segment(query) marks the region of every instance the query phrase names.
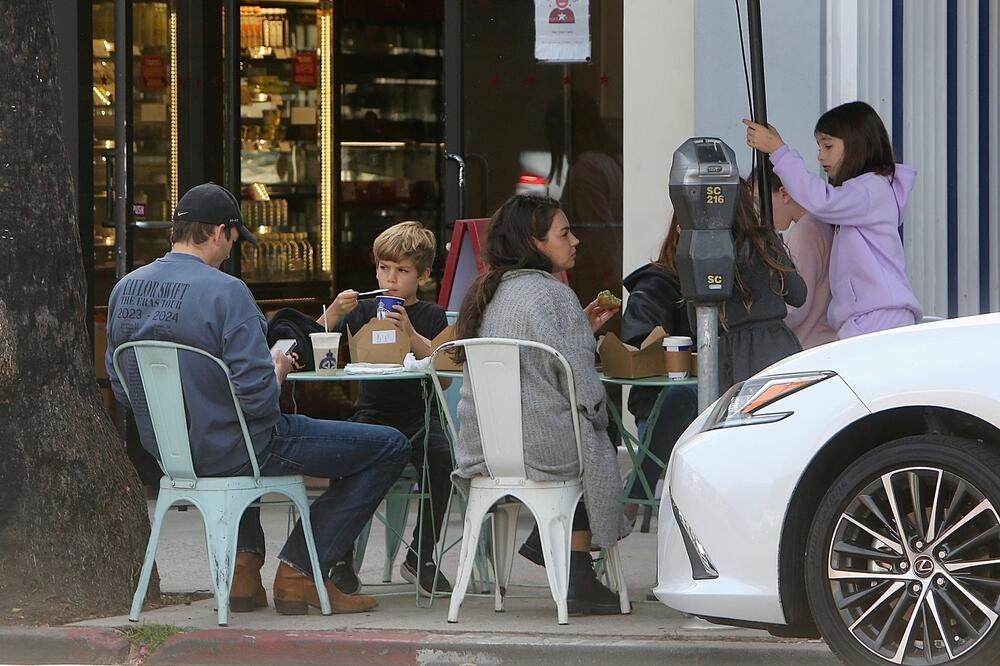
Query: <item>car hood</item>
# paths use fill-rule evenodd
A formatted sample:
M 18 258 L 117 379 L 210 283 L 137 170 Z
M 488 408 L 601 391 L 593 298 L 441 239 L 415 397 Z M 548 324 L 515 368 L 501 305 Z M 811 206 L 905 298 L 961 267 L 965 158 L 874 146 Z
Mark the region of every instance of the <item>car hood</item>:
M 943 390 L 951 391 L 974 390 L 987 383 L 995 383 L 1000 367 L 1000 350 L 996 347 L 1000 336 L 1000 313 L 932 322 L 883 331 L 831 343 L 804 351 L 780 361 L 758 374 L 765 375 L 827 370 L 837 373 L 868 406 L 888 393 L 901 394 Z

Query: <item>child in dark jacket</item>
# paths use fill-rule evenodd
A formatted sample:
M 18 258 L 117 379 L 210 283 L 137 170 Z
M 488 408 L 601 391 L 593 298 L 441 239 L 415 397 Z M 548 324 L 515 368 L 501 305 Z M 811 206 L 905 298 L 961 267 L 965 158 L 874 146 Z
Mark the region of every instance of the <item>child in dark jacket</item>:
M 639 345 L 656 326 L 660 326 L 671 335 L 694 337 L 689 323 L 687 311 L 676 273 L 675 259 L 679 227 L 673 223 L 662 246 L 657 260 L 639 268 L 626 277 L 623 283 L 630 295 L 623 315 L 622 340 L 628 344 Z M 628 408 L 635 418 L 640 441 L 645 435 L 650 414 L 659 394 L 663 393 L 660 415 L 656 421 L 650 443 L 650 451 L 657 459 L 647 456 L 641 461 L 639 474 L 653 493 L 663 469 L 656 459 L 666 463 L 676 441 L 697 415 L 697 394 L 695 385 L 666 386 L 662 390 L 649 387 L 633 387 L 629 393 Z M 646 491 L 641 479 L 636 477 L 627 491 L 625 513 L 630 520 L 635 518 L 638 508 L 634 501 L 647 498 Z
M 720 307 L 720 329 L 718 345 L 719 391 L 723 392 L 781 359 L 802 350 L 798 340 L 783 322 L 788 304 L 797 307 L 805 303 L 806 285 L 797 273 L 779 237 L 771 227 L 760 224 L 749 183 L 741 182 L 732 233 L 736 258 L 735 283 L 732 296 Z M 676 255 L 680 232 L 675 214 L 657 261 L 640 268 L 625 279 L 624 284 L 629 291 L 629 300 L 623 316 L 622 340 L 630 344 L 639 344 L 658 324 L 672 335 L 694 336 L 691 330 L 688 303 L 682 298 L 676 270 Z M 697 394 L 694 386 L 667 386 L 649 451 L 666 464 L 675 442 L 698 414 Z M 655 389 L 632 389 L 628 407 L 635 417 L 641 440 L 658 393 Z M 662 469 L 652 458 L 646 457 L 639 468 L 652 491 Z M 645 489 L 637 478 L 627 499 L 645 498 Z M 633 519 L 638 505 L 627 504 L 625 511 Z
M 745 380 L 778 361 L 802 350 L 800 342 L 784 322 L 788 305 L 799 307 L 805 303 L 807 291 L 806 283 L 798 274 L 781 239 L 771 226 L 761 224 L 754 203 L 753 191 L 749 183 L 741 181 L 732 230 L 736 261 L 735 282 L 732 296 L 721 305 L 719 327 L 719 392 L 724 392 L 733 385 Z

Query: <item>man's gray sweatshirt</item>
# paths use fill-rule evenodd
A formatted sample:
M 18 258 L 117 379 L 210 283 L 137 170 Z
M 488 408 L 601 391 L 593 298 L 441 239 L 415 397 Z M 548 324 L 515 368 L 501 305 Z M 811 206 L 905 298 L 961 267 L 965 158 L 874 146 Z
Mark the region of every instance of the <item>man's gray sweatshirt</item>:
M 171 252 L 159 259 L 126 275 L 115 287 L 110 295 L 107 328 L 108 343 L 105 364 L 117 400 L 129 404 L 112 364 L 113 350 L 122 343 L 139 340 L 163 340 L 193 346 L 221 359 L 230 369 L 230 377 L 243 411 L 257 456 L 270 444 L 274 426 L 280 417 L 279 402 L 280 391 L 266 339 L 266 321 L 244 282 L 204 263 L 193 255 Z M 189 352 L 180 352 L 180 366 L 194 466 L 199 475 L 226 475 L 248 462 L 244 441 L 224 372 L 208 358 Z M 132 406 L 143 447 L 160 460 L 133 354 L 127 350 L 119 360 L 132 400 Z

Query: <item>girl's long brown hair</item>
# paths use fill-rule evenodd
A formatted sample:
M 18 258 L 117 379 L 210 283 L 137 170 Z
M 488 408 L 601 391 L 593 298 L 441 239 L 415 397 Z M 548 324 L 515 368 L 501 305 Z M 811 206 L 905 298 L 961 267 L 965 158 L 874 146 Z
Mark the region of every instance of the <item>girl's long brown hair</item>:
M 676 258 L 677 246 L 679 241 L 680 231 L 676 215 L 676 212 L 672 218 L 669 230 L 667 235 L 661 246 L 658 258 L 653 264 L 677 277 Z
M 771 226 L 762 224 L 755 204 L 752 185 L 747 181 L 741 179 L 732 232 L 737 265 L 735 276 L 735 284 L 740 293 L 742 302 L 749 313 L 753 304 L 752 292 L 746 286 L 741 275 L 740 266 L 748 263 L 750 253 L 755 252 L 761 259 L 767 268 L 770 277 L 777 275 L 780 287 L 776 293 L 785 296 L 784 275 L 796 271 L 781 239 Z
M 778 275 L 780 287 L 779 295 L 785 295 L 784 274 L 796 271 L 782 241 L 773 228 L 762 224 L 754 202 L 753 189 L 749 182 L 741 179 L 731 234 L 733 239 L 737 268 L 735 275 L 735 285 L 748 312 L 753 306 L 753 296 L 751 291 L 746 285 L 741 274 L 740 266 L 748 264 L 751 252 L 758 254 L 768 270 L 769 276 Z M 671 221 L 671 227 L 661 247 L 660 254 L 655 264 L 676 276 L 676 254 L 680 236 L 680 227 L 675 213 Z M 722 325 L 726 327 L 725 310 L 723 306 L 720 318 Z
M 493 215 L 488 226 L 482 257 L 487 269 L 477 277 L 464 296 L 456 325 L 456 339 L 465 339 L 478 337 L 485 311 L 496 292 L 504 274 L 512 270 L 525 269 L 536 269 L 551 272 L 552 265 L 549 259 L 536 248 L 534 241 L 543 241 L 560 206 L 556 200 L 546 197 L 527 195 L 513 195 Z

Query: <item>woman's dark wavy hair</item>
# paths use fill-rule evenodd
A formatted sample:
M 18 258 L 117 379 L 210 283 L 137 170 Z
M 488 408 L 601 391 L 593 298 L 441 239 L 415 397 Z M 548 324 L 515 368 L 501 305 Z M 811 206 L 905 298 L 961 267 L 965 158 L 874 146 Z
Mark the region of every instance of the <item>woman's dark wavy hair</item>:
M 659 256 L 653 264 L 675 276 L 677 275 L 676 260 L 677 247 L 679 240 L 679 226 L 677 222 L 676 214 L 674 214 L 667 235 L 660 248 Z
M 891 142 L 883 122 L 874 109 L 865 102 L 855 101 L 832 108 L 819 117 L 813 133 L 824 133 L 840 139 L 844 142 L 844 154 L 839 170 L 829 178 L 832 185 L 839 186 L 848 180 L 869 172 L 892 177 L 895 170 L 895 160 Z
M 552 265 L 549 259 L 536 248 L 534 241 L 542 241 L 548 233 L 555 215 L 561 209 L 558 202 L 552 198 L 528 195 L 513 195 L 491 216 L 481 257 L 487 269 L 475 279 L 463 299 L 456 325 L 456 339 L 478 338 L 485 310 L 495 294 L 505 272 L 520 269 L 534 269 L 551 271 Z

